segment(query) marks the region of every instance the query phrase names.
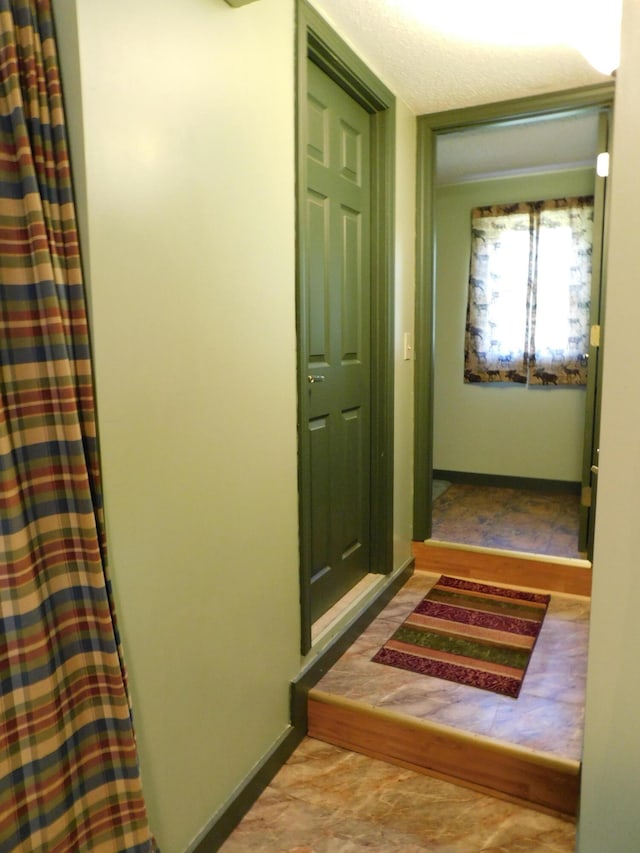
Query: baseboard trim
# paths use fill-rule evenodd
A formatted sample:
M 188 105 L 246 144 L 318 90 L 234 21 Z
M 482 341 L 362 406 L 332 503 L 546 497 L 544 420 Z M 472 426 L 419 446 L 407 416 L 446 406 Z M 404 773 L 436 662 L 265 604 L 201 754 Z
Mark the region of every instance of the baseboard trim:
M 221 846 L 304 738 L 307 732 L 307 693 L 388 603 L 409 578 L 414 571 L 414 558 L 410 557 L 399 569 L 389 576 L 389 581 L 367 605 L 353 617 L 322 651 L 298 676 L 291 684 L 290 690 L 291 704 L 291 724 L 185 850 L 185 853 L 216 853 Z
M 290 725 L 283 734 L 236 789 L 226 802 L 210 820 L 186 849 L 184 853 L 216 853 L 221 846 L 304 738 L 306 732 Z
M 454 483 L 522 489 L 540 492 L 570 494 L 580 494 L 581 490 L 580 482 L 549 479 L 533 478 L 447 470 L 441 469 L 433 469 L 433 479 L 447 480 Z

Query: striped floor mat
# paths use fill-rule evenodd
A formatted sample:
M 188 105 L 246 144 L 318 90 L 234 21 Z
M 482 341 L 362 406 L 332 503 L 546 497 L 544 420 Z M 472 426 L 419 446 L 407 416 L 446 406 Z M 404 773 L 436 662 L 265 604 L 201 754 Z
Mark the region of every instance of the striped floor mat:
M 517 698 L 537 638 L 550 600 L 548 595 L 503 588 L 450 577 L 443 575 L 421 602 L 372 659 L 376 662 Z

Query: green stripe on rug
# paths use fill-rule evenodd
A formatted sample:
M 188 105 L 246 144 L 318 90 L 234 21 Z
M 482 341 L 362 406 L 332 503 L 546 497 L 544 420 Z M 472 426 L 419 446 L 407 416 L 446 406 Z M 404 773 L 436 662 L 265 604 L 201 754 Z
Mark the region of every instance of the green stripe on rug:
M 444 635 L 425 630 L 411 628 L 403 624 L 394 634 L 392 639 L 423 648 L 429 648 L 493 663 L 524 669 L 527 664 L 530 654 L 528 650 L 515 649 L 453 636 L 449 634 Z

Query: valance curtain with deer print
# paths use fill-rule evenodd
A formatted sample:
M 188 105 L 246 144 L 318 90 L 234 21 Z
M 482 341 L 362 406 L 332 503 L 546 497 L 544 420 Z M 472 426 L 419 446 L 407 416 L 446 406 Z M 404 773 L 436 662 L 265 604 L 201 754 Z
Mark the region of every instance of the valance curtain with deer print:
M 586 383 L 591 281 L 593 196 L 480 207 L 472 211 L 471 257 L 465 335 L 464 382 L 512 382 L 551 386 Z
M 0 0 L 0 680 L 0 851 L 63 853 L 67 851 L 151 851 L 156 848 L 147 823 L 125 676 L 107 570 L 89 340 L 52 14 L 49 0 Z

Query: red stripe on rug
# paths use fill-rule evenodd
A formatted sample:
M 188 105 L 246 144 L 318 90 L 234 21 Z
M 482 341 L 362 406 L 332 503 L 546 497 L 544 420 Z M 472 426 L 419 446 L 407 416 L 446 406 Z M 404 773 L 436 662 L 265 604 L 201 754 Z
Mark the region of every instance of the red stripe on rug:
M 521 669 L 487 661 L 483 661 L 465 656 L 411 644 L 391 639 L 385 645 L 386 649 L 399 652 L 412 657 L 431 660 L 444 663 L 453 664 L 475 670 L 512 677 L 520 680 L 522 671 Z
M 521 601 L 548 604 L 549 598 L 548 594 L 528 592 L 528 591 L 495 586 L 448 576 L 441 576 L 436 585 L 466 591 L 471 591 L 484 592 L 498 595 L 504 598 L 510 598 Z
M 444 680 L 491 691 L 516 699 L 521 689 L 521 680 L 505 676 L 482 673 L 464 667 L 423 659 L 418 659 L 387 649 L 383 647 L 372 660 L 412 672 L 439 678 Z
M 525 607 L 530 610 L 544 612 L 548 602 L 540 601 L 533 601 L 529 599 L 510 596 L 506 597 L 501 595 L 484 590 L 478 590 L 458 589 L 439 584 L 435 584 L 432 590 L 437 590 L 445 595 L 453 598 L 462 597 L 468 598 L 479 602 L 485 600 L 488 604 L 495 603 L 500 603 L 504 605 L 512 605 L 516 608 Z
M 431 601 L 426 598 L 416 607 L 416 612 L 425 615 L 448 620 L 452 622 L 476 625 L 512 633 L 536 636 L 539 630 L 541 622 L 537 620 L 533 621 L 511 616 L 507 616 L 451 605 Z

